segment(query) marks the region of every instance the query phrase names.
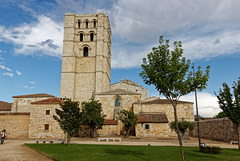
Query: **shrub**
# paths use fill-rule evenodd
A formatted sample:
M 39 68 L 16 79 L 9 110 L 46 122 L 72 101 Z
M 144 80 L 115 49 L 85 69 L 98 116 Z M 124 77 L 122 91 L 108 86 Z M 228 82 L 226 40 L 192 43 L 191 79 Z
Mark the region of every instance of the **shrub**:
M 211 154 L 220 154 L 221 148 L 217 146 L 204 146 L 206 147 L 201 146 L 200 149 L 201 152 Z
M 194 128 L 194 123 L 189 121 L 187 121 L 182 118 L 182 120 L 180 121 L 178 121 L 178 126 L 181 133 L 181 135 L 182 139 L 187 140 L 189 140 L 189 135 L 188 137 L 190 130 L 191 132 Z M 173 129 L 176 133 L 177 132 L 176 123 L 177 122 L 173 121 L 169 124 L 170 126 L 170 128 L 173 132 Z

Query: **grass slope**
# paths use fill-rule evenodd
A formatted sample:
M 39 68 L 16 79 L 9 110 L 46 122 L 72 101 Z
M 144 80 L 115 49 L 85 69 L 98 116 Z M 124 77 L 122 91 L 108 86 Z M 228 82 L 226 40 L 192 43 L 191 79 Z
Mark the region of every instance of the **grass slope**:
M 138 161 L 181 161 L 180 149 L 179 147 L 165 146 L 134 146 L 112 145 L 89 145 L 73 144 L 68 147 L 68 146 L 61 144 L 27 144 L 27 146 L 31 147 L 46 154 L 59 161 L 94 161 L 92 160 L 101 161 L 133 161 L 131 160 Z M 240 152 L 236 149 L 223 149 L 220 154 L 205 154 L 198 151 L 198 148 L 194 147 L 184 147 L 186 160 L 189 161 L 240 161 Z

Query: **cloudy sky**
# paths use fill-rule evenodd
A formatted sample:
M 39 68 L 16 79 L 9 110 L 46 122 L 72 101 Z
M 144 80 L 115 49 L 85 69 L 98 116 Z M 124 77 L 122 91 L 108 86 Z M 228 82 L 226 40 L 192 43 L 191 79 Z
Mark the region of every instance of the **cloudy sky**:
M 239 12 L 240 0 L 167 0 L 119 0 L 0 0 L 0 101 L 12 102 L 12 96 L 19 95 L 39 93 L 46 93 L 59 96 L 60 90 L 61 66 L 64 14 L 66 13 L 73 12 L 78 14 L 95 13 L 102 11 L 109 15 L 112 31 L 112 71 L 111 79 L 112 83 L 118 82 L 122 79 L 127 78 L 149 89 L 149 96 L 159 96 L 158 92 L 151 86 L 144 85 L 139 75 L 142 59 L 151 51 L 152 47 L 158 46 L 159 35 L 163 35 L 165 39 L 170 39 L 171 43 L 175 41 L 182 41 L 185 57 L 204 68 L 208 65 L 212 66 L 207 89 L 198 94 L 199 110 L 200 115 L 207 116 L 213 116 L 221 110 L 218 107 L 217 100 L 213 92 L 218 91 L 222 83 L 226 82 L 231 85 L 233 81 L 236 81 L 240 75 L 240 16 Z M 194 94 L 192 93 L 181 98 L 187 100 L 194 101 Z

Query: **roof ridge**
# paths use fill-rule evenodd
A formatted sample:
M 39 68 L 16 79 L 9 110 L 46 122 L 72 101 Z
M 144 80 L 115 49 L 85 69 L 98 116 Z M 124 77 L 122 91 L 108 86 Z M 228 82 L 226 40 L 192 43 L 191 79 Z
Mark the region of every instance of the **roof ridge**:
M 11 96 L 14 98 L 28 98 L 41 97 L 56 97 L 54 96 L 49 94 L 43 93 L 38 93 L 36 94 L 31 94 L 25 95 Z
M 112 89 L 114 90 L 110 90 L 102 92 L 96 93 L 96 95 L 109 94 L 109 95 L 113 94 L 117 94 L 113 92 L 126 92 L 124 93 L 118 93 L 120 94 L 124 94 L 122 95 L 129 94 L 135 94 L 140 95 L 142 94 L 138 93 L 126 90 L 122 89 Z
M 62 103 L 63 102 L 60 98 L 56 97 L 51 97 L 53 98 L 49 98 L 37 101 L 30 103 L 33 104 L 53 104 Z

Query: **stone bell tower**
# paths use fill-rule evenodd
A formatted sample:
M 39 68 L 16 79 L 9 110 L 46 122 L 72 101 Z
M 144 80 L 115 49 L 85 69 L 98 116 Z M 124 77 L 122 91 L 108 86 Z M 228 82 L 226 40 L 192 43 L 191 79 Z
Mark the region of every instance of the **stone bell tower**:
M 65 97 L 80 101 L 88 101 L 92 96 L 95 93 L 107 91 L 109 90 L 110 81 L 111 63 L 111 30 L 109 21 L 108 16 L 103 13 L 102 11 L 97 14 L 82 14 L 66 13 L 65 16 L 64 34 L 63 47 L 62 63 L 61 80 L 61 86 L 60 97 L 63 98 Z

